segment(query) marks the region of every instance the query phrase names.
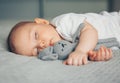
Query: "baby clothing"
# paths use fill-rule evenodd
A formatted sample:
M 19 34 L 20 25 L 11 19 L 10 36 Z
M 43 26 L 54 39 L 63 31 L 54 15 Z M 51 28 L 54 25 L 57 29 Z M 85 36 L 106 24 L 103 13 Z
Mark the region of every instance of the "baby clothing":
M 103 45 L 109 48 L 114 47 L 120 48 L 120 12 L 115 12 L 109 13 L 105 11 L 98 14 L 94 13 L 90 13 L 80 14 L 70 13 L 61 15 L 55 18 L 51 21 L 51 24 L 55 26 L 57 31 L 65 40 L 59 41 L 52 46 L 50 46 L 39 53 L 38 58 L 44 60 L 55 60 L 59 59 L 62 60 L 66 59 L 71 52 L 74 51 L 75 48 L 78 43 L 78 39 L 81 31 L 84 27 L 84 21 L 87 21 L 89 23 L 97 30 L 98 34 L 98 41 L 96 46 L 94 50 L 98 50 L 99 49 L 101 45 Z M 69 41 L 71 42 L 68 42 Z
M 92 25 L 98 32 L 98 39 L 114 38 L 116 38 L 119 43 L 120 43 L 120 12 L 113 12 L 109 13 L 105 11 L 98 14 L 96 13 L 88 13 L 82 14 L 70 13 L 61 15 L 55 18 L 51 21 L 51 25 L 52 23 L 56 28 L 56 29 L 61 36 L 66 40 L 68 41 L 72 41 L 73 40 L 73 36 L 81 23 L 84 23 L 82 22 L 86 21 Z

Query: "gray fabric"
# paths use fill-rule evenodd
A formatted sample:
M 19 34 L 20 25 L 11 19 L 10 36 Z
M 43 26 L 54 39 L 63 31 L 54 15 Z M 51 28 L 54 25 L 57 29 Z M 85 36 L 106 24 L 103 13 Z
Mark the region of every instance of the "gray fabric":
M 112 59 L 108 61 L 104 62 L 90 62 L 86 65 L 78 66 L 71 66 L 63 65 L 61 60 L 49 61 L 44 61 L 40 60 L 35 57 L 30 57 L 18 55 L 7 51 L 6 49 L 6 45 L 5 41 L 9 30 L 11 28 L 9 28 L 12 24 L 8 26 L 6 26 L 12 22 L 11 19 L 9 22 L 5 21 L 4 27 L 3 25 L 1 28 L 1 21 L 0 24 L 0 62 L 0 83 L 68 83 L 66 82 L 71 83 L 120 83 L 120 50 L 116 50 L 113 54 L 114 55 Z M 3 33 L 3 29 L 5 33 Z M 15 24 L 14 22 L 13 24 Z
M 54 44 L 54 46 L 50 46 L 46 48 L 40 52 L 39 51 L 38 57 L 39 59 L 44 60 L 58 60 L 56 59 L 62 60 L 66 59 L 71 52 L 74 51 L 75 48 L 78 42 L 72 43 L 69 42 L 64 40 L 62 40 Z M 118 47 L 120 47 L 118 42 L 117 42 L 116 38 L 109 38 L 107 39 L 103 39 L 99 40 L 95 48 L 95 50 L 98 50 L 100 47 L 101 46 L 103 45 L 109 48 L 116 47 L 120 48 Z
M 119 42 L 118 42 L 116 38 L 112 37 L 114 38 L 103 39 L 99 39 L 97 45 L 96 44 L 95 50 L 98 50 L 100 47 L 101 46 L 103 45 L 109 48 L 116 47 L 120 48 Z

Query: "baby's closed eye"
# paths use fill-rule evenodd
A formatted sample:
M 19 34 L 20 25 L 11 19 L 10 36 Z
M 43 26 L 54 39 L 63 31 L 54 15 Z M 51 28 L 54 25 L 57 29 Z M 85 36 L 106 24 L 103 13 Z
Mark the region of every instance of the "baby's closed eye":
M 36 31 L 34 36 L 36 37 L 34 37 L 36 41 L 37 39 L 38 41 L 38 37 L 39 37 L 37 32 Z

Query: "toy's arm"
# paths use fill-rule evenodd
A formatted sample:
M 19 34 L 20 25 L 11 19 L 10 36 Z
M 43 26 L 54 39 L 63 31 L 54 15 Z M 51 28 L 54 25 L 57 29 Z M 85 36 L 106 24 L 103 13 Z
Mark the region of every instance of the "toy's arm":
M 112 38 L 100 39 L 99 39 L 97 44 L 95 48 L 95 50 L 100 50 L 98 49 L 102 46 L 104 46 L 108 48 L 112 48 L 117 47 L 115 48 L 120 48 L 120 44 L 119 43 L 115 37 L 110 37 Z

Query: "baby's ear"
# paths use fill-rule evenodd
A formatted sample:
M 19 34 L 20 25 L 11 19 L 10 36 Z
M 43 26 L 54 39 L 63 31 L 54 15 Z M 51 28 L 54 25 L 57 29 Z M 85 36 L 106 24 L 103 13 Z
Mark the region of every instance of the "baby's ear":
M 49 21 L 44 19 L 39 18 L 35 18 L 34 21 L 39 24 L 40 23 L 45 24 L 49 24 Z

